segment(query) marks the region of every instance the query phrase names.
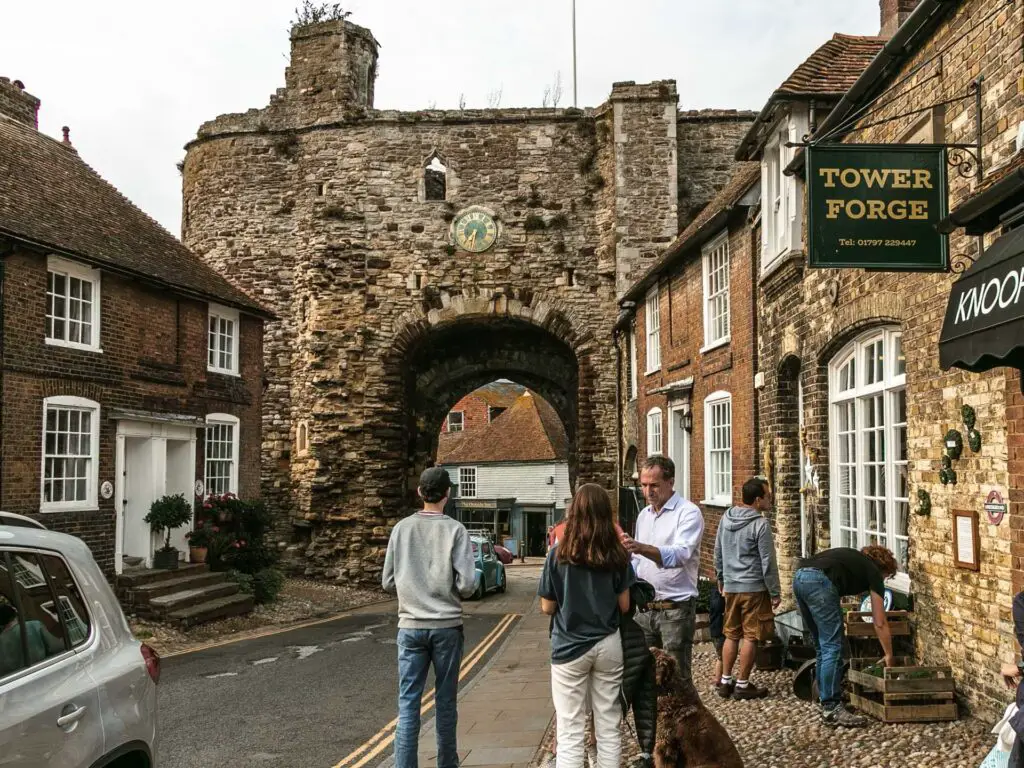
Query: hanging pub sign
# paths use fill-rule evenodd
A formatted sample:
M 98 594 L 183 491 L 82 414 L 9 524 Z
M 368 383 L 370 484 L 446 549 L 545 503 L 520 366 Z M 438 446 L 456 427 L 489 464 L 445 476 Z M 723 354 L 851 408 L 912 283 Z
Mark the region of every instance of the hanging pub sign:
M 809 146 L 806 151 L 807 185 L 809 201 L 808 263 L 813 268 L 860 268 L 882 271 L 948 271 L 948 238 L 938 232 L 935 225 L 947 215 L 947 189 L 945 147 L 929 145 L 872 145 L 837 144 Z

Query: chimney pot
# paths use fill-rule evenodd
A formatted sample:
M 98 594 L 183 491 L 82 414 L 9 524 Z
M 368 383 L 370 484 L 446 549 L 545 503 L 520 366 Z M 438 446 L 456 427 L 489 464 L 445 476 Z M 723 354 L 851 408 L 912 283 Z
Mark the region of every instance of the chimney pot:
M 13 85 L 19 89 L 20 90 L 25 90 L 25 86 L 23 82 L 17 79 L 13 81 Z
M 63 143 L 66 145 L 71 146 L 70 135 L 70 129 L 67 125 L 62 127 L 63 139 Z
M 891 38 L 899 28 L 919 5 L 921 0 L 880 0 L 880 17 L 881 25 L 879 36 Z

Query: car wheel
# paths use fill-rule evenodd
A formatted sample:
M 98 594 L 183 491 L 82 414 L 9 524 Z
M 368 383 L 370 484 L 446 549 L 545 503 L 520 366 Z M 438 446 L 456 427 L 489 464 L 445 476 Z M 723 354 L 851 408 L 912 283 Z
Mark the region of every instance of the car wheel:
M 496 590 L 500 593 L 505 593 L 507 586 L 507 573 L 503 568 L 499 577 L 499 584 Z

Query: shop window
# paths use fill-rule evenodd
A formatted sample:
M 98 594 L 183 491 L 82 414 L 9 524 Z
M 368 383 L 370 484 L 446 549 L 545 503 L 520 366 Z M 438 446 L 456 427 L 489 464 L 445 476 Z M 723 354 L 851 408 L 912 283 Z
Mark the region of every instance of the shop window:
M 830 425 L 832 545 L 859 548 L 869 545 L 883 545 L 895 553 L 902 574 L 894 583 L 897 587 L 910 588 L 906 575 L 908 556 L 909 496 L 907 442 L 907 398 L 901 333 L 893 327 L 867 333 L 843 349 L 830 364 Z

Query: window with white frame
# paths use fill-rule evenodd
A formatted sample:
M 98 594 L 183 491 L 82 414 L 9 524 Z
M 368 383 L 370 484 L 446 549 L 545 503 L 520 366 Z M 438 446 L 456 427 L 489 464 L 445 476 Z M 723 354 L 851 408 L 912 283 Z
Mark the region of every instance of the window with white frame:
M 206 492 L 211 495 L 222 495 L 226 493 L 237 494 L 238 484 L 239 432 L 240 423 L 238 418 L 228 414 L 209 414 L 207 418 L 205 449 L 205 478 Z
M 629 347 L 628 354 L 628 367 L 629 365 L 628 380 L 629 400 L 635 400 L 638 392 L 637 371 L 637 353 L 636 330 L 635 322 L 630 327 L 627 337 Z
M 646 312 L 645 316 L 646 324 L 646 373 L 652 373 L 659 370 L 661 366 L 660 343 L 660 302 L 659 289 L 656 284 L 646 296 Z
M 647 455 L 651 456 L 663 454 L 663 439 L 662 410 L 659 408 L 652 408 L 647 415 Z
M 452 433 L 464 431 L 464 413 L 461 411 L 450 411 L 447 417 L 447 422 L 448 432 Z
M 727 231 L 722 233 L 703 248 L 702 258 L 703 264 L 703 280 L 704 350 L 730 342 L 730 259 L 728 235 Z
M 458 495 L 462 498 L 474 498 L 477 494 L 477 467 L 460 467 L 459 472 L 459 478 Z
M 732 502 L 732 444 L 731 395 L 727 392 L 716 392 L 705 399 L 705 502 L 717 506 L 730 506 Z
M 881 545 L 893 551 L 902 573 L 907 570 L 909 535 L 909 485 L 908 480 L 906 367 L 899 328 L 887 328 L 866 333 L 843 349 L 830 364 L 830 421 L 832 545 L 859 548 L 869 545 Z M 909 588 L 909 581 L 903 576 L 903 588 Z
M 208 337 L 208 370 L 218 373 L 238 375 L 239 371 L 239 332 L 240 320 L 238 311 L 210 304 L 209 310 Z
M 100 271 L 58 257 L 50 256 L 48 260 L 47 286 L 46 343 L 88 350 L 100 350 Z
M 808 132 L 808 116 L 806 110 L 795 107 L 792 113 L 784 118 L 770 135 L 762 154 L 762 272 L 768 272 L 780 257 L 802 249 L 802 195 L 800 183 L 796 177 L 785 175 L 785 169 L 794 157 L 794 149 L 789 145 Z
M 97 491 L 100 405 L 96 402 L 78 397 L 59 396 L 44 399 L 43 412 L 43 438 L 41 511 L 63 511 L 97 509 Z

